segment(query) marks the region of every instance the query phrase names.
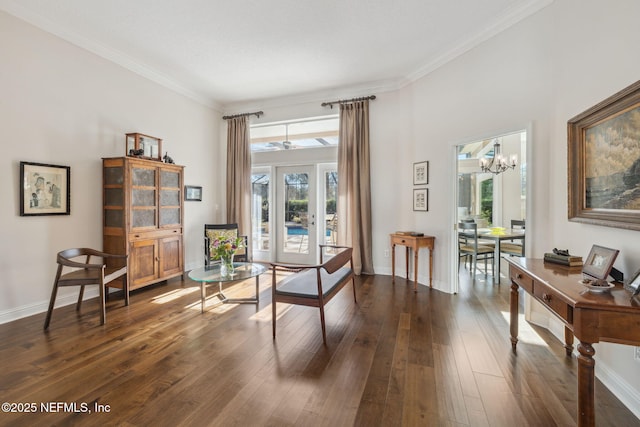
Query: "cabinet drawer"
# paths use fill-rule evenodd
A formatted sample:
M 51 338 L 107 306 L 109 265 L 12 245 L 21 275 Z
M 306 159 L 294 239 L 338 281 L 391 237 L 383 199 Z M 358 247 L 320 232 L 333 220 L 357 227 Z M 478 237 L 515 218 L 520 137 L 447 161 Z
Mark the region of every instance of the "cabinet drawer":
M 151 231 L 139 232 L 134 232 L 130 234 L 130 241 L 146 240 L 150 239 L 154 239 L 172 236 L 178 236 L 182 234 L 182 228 L 175 228 L 171 229 L 164 229 Z
M 533 295 L 548 308 L 569 325 L 573 324 L 573 311 L 571 306 L 566 302 L 553 290 L 543 283 L 539 282 L 535 282 L 534 286 Z
M 533 293 L 533 278 L 526 273 L 521 269 L 512 265 L 510 267 L 510 279 L 524 289 L 529 293 Z

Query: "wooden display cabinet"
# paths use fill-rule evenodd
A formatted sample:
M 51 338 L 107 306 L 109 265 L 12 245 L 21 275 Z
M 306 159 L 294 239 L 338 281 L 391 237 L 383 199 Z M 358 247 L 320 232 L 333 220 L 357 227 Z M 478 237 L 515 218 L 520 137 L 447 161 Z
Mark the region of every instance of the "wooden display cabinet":
M 130 288 L 135 289 L 183 274 L 183 166 L 161 163 L 156 161 L 129 157 L 103 158 L 103 247 L 105 252 L 117 254 L 129 254 L 128 263 Z
M 126 136 L 126 155 L 139 158 L 161 161 L 162 159 L 162 139 L 139 133 L 128 133 Z

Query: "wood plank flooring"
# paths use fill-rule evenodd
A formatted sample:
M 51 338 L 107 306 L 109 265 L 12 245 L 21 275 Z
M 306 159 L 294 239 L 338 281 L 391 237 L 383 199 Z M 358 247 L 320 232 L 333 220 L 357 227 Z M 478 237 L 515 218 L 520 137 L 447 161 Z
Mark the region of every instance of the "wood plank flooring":
M 117 295 L 108 302 L 106 326 L 100 327 L 97 300 L 86 301 L 78 314 L 72 305 L 54 310 L 49 332 L 43 332 L 44 313 L 0 325 L 0 401 L 37 405 L 31 413 L 0 413 L 1 426 L 106 426 L 571 426 L 576 424 L 576 359 L 566 359 L 562 344 L 546 331 L 521 322 L 521 339 L 516 356 L 511 351 L 508 320 L 509 285 L 495 285 L 481 276 L 473 283 L 466 272 L 459 295 L 451 295 L 419 286 L 416 294 L 411 284 L 398 277 L 394 286 L 390 276 L 362 276 L 356 280 L 358 303 L 354 304 L 349 286 L 328 304 L 326 312 L 328 346 L 323 346 L 318 309 L 278 304 L 277 339 L 271 339 L 270 274 L 261 276 L 260 303 L 216 305 L 216 296 L 209 298 L 207 312 L 200 314 L 199 285 L 189 280 L 175 280 L 133 293 L 128 308 Z M 597 426 L 640 426 L 639 421 L 600 382 L 596 382 Z M 229 288 L 225 293 L 237 297 L 251 295 L 255 288 L 253 279 Z M 96 404 L 102 405 L 103 412 L 96 412 Z

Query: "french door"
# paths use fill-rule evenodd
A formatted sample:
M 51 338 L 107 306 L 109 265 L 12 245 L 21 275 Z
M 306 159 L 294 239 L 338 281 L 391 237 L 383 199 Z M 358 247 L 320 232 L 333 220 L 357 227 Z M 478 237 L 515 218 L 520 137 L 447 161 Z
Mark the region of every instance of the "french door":
M 276 167 L 276 190 L 275 229 L 276 260 L 282 262 L 309 264 L 315 264 L 318 256 L 317 227 L 317 213 L 316 206 L 317 200 L 316 169 L 314 165 L 302 165 L 296 166 Z

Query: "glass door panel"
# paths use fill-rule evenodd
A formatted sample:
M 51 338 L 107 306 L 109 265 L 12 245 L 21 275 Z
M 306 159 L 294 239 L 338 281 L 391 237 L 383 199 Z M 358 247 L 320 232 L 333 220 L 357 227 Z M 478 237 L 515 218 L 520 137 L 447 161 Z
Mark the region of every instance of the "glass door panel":
M 315 263 L 317 258 L 316 199 L 316 191 L 314 175 L 316 169 L 312 166 L 298 166 L 296 167 L 284 167 L 278 168 L 277 177 L 277 227 L 276 235 L 277 249 L 276 253 L 277 261 L 310 264 Z
M 255 171 L 252 174 L 252 241 L 254 257 L 261 260 L 269 260 L 268 256 L 271 246 L 269 228 L 270 230 L 270 192 L 271 174 L 268 172 L 259 172 Z

